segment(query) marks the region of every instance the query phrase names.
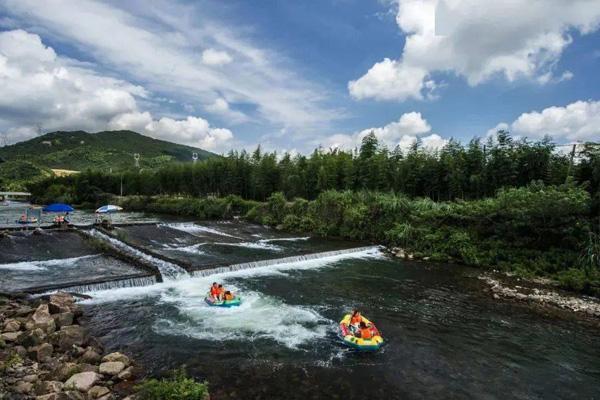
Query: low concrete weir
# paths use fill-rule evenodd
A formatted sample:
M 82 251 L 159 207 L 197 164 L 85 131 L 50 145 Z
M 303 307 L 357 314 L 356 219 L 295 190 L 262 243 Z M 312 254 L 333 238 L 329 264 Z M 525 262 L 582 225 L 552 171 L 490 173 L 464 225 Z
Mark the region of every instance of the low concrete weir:
M 39 294 L 58 291 L 62 291 L 76 293 L 82 293 L 120 288 L 147 286 L 158 283 L 156 276 L 151 274 L 134 274 L 109 278 L 105 278 L 94 280 L 90 280 L 82 282 L 71 282 L 53 285 L 47 285 L 24 289 L 23 291 L 32 294 Z
M 376 251 L 381 247 L 377 246 L 368 246 L 364 247 L 360 247 L 338 250 L 314 253 L 305 254 L 280 258 L 255 261 L 219 266 L 210 267 L 197 270 L 192 272 L 192 275 L 202 277 L 211 275 L 221 273 L 250 269 L 297 262 L 320 259 L 342 255 L 357 253 L 367 251 Z

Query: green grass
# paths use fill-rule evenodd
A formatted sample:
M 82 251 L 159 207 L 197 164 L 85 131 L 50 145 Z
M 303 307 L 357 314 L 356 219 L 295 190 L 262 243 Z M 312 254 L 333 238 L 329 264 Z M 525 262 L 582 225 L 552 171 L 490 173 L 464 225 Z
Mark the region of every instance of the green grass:
M 136 388 L 138 391 L 137 396 L 143 400 L 209 400 L 208 384 L 206 382 L 202 383 L 198 382 L 191 378 L 187 377 L 183 369 L 175 371 L 172 378 L 164 379 L 150 379 L 146 380 Z

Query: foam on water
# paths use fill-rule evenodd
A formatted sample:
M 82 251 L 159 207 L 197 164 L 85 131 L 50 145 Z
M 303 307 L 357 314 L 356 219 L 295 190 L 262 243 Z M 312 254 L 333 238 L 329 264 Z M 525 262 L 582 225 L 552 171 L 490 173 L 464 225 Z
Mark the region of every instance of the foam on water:
M 208 227 L 200 225 L 193 223 L 164 223 L 157 226 L 162 226 L 192 234 L 201 232 L 214 234 L 234 238 L 239 239 L 241 238 L 226 233 L 213 228 Z
M 279 252 L 285 250 L 281 247 L 273 244 L 271 244 L 264 240 L 260 240 L 256 242 L 232 242 L 234 243 L 226 242 L 219 242 L 213 243 L 216 245 L 237 247 L 250 248 L 248 249 L 263 250 L 274 251 Z
M 164 335 L 183 336 L 214 341 L 231 340 L 272 340 L 293 349 L 327 337 L 327 332 L 335 327 L 335 322 L 322 317 L 315 309 L 301 306 L 285 304 L 278 299 L 253 291 L 245 291 L 233 283 L 232 279 L 264 275 L 277 275 L 286 270 L 304 270 L 331 266 L 344 259 L 370 258 L 380 258 L 385 256 L 376 246 L 366 249 L 318 258 L 295 261 L 288 261 L 247 269 L 239 269 L 174 281 L 159 283 L 151 286 L 108 290 L 89 293 L 94 297 L 82 302 L 86 304 L 96 304 L 126 300 L 147 298 L 176 308 L 178 314 L 170 315 L 163 315 L 156 320 L 153 327 L 156 333 Z M 230 308 L 210 307 L 203 300 L 212 281 L 220 281 L 242 298 L 242 306 Z
M 305 343 L 324 337 L 332 322 L 324 318 L 312 309 L 299 306 L 288 305 L 275 298 L 251 291 L 242 293 L 242 303 L 239 307 L 227 308 L 211 307 L 205 304 L 203 293 L 211 282 L 211 278 L 187 280 L 185 284 L 161 293 L 160 302 L 169 304 L 177 308 L 178 314 L 157 320 L 154 325 L 155 332 L 164 335 L 183 336 L 212 341 L 241 340 L 256 340 L 265 339 L 272 340 L 291 348 L 296 348 Z M 227 288 L 239 293 L 239 288 L 229 283 Z
M 98 255 L 87 255 L 85 256 L 61 259 L 57 259 L 33 261 L 27 261 L 12 263 L 0 264 L 0 270 L 32 271 L 43 271 L 48 269 L 48 267 L 72 267 L 76 265 L 81 260 L 94 257 L 98 257 Z
M 165 280 L 179 279 L 184 277 L 189 276 L 185 270 L 174 264 L 157 258 L 138 250 L 119 240 L 111 237 L 94 229 L 88 232 L 93 237 L 95 237 L 107 242 L 118 249 L 132 256 L 140 258 L 152 264 L 158 269 Z
M 206 243 L 198 243 L 200 244 L 195 244 L 187 246 L 180 246 L 180 247 L 168 245 L 163 245 L 163 248 L 168 251 L 178 251 L 193 254 L 203 254 L 207 253 L 203 251 L 198 248 Z

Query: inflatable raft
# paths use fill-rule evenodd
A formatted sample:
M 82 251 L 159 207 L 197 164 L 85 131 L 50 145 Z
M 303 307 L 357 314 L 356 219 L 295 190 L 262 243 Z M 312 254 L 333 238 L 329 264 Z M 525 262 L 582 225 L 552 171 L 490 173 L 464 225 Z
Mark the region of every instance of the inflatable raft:
M 232 300 L 228 300 L 218 301 L 214 300 L 212 297 L 208 296 L 205 299 L 206 303 L 211 306 L 218 307 L 233 307 L 241 305 L 241 301 L 240 297 L 236 297 Z
M 383 345 L 384 341 L 375 325 L 370 321 L 363 317 L 363 321 L 369 326 L 373 334 L 372 339 L 363 339 L 355 336 L 351 330 L 349 324 L 351 318 L 351 314 L 347 314 L 340 322 L 340 329 L 343 342 L 348 346 L 361 351 L 376 351 Z
M 38 219 L 36 218 L 31 218 L 24 220 L 20 219 L 15 221 L 16 223 L 21 224 L 34 224 L 38 222 Z

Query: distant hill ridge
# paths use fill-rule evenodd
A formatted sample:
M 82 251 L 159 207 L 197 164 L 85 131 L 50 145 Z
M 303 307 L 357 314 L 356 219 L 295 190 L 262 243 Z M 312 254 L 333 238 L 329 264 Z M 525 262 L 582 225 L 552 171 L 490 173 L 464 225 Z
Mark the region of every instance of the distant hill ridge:
M 82 131 L 61 131 L 53 132 L 22 142 L 0 148 L 0 161 L 10 164 L 16 161 L 26 161 L 42 168 L 73 170 L 81 171 L 89 168 L 96 169 L 117 171 L 130 169 L 134 167 L 134 153 L 140 154 L 139 164 L 141 168 L 156 168 L 172 162 L 185 162 L 192 161 L 192 154 L 197 152 L 199 160 L 216 156 L 216 154 L 197 148 L 156 139 L 128 130 L 121 131 L 105 131 L 94 133 L 90 133 Z

